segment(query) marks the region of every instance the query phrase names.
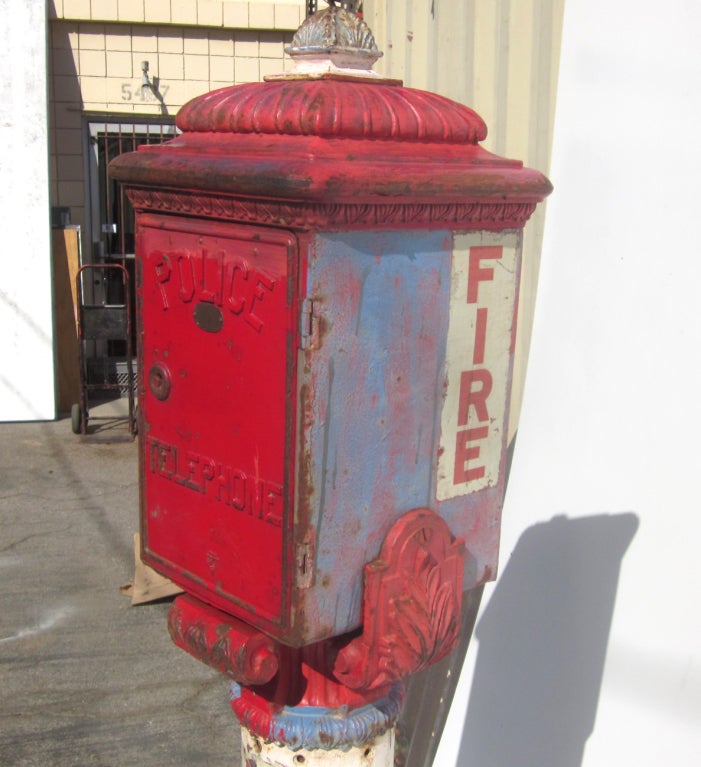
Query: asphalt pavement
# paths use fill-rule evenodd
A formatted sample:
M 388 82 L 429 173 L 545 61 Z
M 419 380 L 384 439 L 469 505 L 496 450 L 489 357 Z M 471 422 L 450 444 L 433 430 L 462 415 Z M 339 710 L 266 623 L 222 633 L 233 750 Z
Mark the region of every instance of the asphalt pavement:
M 169 601 L 135 606 L 119 590 L 134 574 L 133 536 L 138 527 L 137 441 L 129 441 L 124 422 L 107 424 L 98 436 L 107 441 L 85 441 L 72 433 L 70 419 L 52 422 L 0 424 L 0 763 L 4 767 L 102 767 L 231 766 L 240 764 L 240 732 L 230 708 L 226 678 L 172 645 L 166 623 Z

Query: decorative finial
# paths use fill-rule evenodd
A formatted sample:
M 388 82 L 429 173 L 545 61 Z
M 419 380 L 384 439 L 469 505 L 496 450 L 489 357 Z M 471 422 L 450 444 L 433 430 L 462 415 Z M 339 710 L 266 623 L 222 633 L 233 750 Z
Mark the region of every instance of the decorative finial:
M 295 66 L 288 76 L 292 78 L 324 76 L 329 73 L 366 79 L 378 79 L 380 75 L 372 71 L 372 66 L 382 55 L 368 26 L 357 14 L 362 0 L 326 0 L 328 7 L 309 16 L 294 35 L 291 45 L 285 50 L 295 62 Z

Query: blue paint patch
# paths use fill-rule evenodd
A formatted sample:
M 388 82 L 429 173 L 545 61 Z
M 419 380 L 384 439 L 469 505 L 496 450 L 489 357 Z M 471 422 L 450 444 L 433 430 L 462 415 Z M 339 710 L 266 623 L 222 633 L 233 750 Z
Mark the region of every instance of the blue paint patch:
M 370 704 L 350 710 L 346 707 L 333 709 L 313 706 L 282 707 L 278 713 L 270 715 L 267 733 L 257 733 L 269 742 L 276 742 L 294 751 L 304 748 L 308 750 L 320 749 L 346 751 L 354 747 L 363 747 L 395 725 L 400 712 L 404 696 L 404 686 L 397 682 L 386 696 Z M 243 689 L 236 683 L 231 683 L 230 697 L 233 702 L 241 696 Z
M 326 622 L 331 611 L 337 634 L 360 625 L 363 565 L 377 556 L 387 529 L 404 512 L 420 506 L 435 508 L 436 447 L 439 435 L 448 319 L 452 248 L 450 232 L 364 233 L 319 236 L 309 265 L 307 289 L 324 326 L 320 348 L 312 353 L 309 379 L 314 396 L 314 420 L 308 433 L 314 491 L 312 502 L 317 524 L 316 573 L 330 575 L 332 587 L 318 593 L 319 618 Z M 317 526 L 323 512 L 323 526 Z
M 305 517 L 315 530 L 315 576 L 304 596 L 307 635 L 337 635 L 356 629 L 362 622 L 364 566 L 378 556 L 387 531 L 402 514 L 423 506 L 442 515 L 454 536 L 465 539 L 467 554 L 463 581 L 466 589 L 495 576 L 504 481 L 503 467 L 497 485 L 443 502 L 436 499 L 438 455 L 446 378 L 445 363 L 449 320 L 453 240 L 452 231 L 433 232 L 360 232 L 318 235 L 310 251 L 305 289 L 312 302 L 321 327 L 319 347 L 305 352 L 299 373 L 307 397 L 304 433 L 307 486 Z

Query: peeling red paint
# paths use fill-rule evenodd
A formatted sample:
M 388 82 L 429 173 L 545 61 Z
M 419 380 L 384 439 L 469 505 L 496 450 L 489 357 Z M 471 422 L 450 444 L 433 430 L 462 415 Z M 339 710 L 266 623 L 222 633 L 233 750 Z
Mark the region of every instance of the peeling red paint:
M 388 530 L 409 508 L 428 507 L 440 514 L 467 545 L 463 586 L 472 587 L 495 571 L 503 480 L 467 499 L 436 499 L 436 464 L 446 451 L 439 443 L 439 414 L 446 397 L 445 354 L 451 261 L 458 232 L 518 231 L 551 187 L 541 174 L 482 149 L 486 126 L 473 111 L 440 97 L 385 82 L 351 83 L 332 78 L 234 86 L 190 102 L 177 117 L 182 134 L 168 143 L 121 156 L 110 166 L 113 176 L 122 181 L 137 212 L 137 269 L 142 332 L 139 336 L 142 454 L 142 533 L 145 559 L 199 598 L 257 626 L 286 645 L 302 646 L 357 629 L 363 621 L 362 568 L 377 556 Z M 154 364 L 170 371 L 171 394 L 160 401 L 149 387 L 147 373 Z M 185 364 L 178 360 L 181 326 L 191 334 Z M 235 487 L 225 493 L 212 481 L 221 466 Z M 245 264 L 228 244 L 245 231 Z M 277 335 L 277 354 L 265 356 L 271 328 Z M 166 418 L 164 412 L 187 386 L 193 387 Z M 227 437 L 213 437 L 214 426 L 223 428 Z M 275 269 L 266 265 L 276 247 Z M 267 408 L 258 404 L 272 391 Z

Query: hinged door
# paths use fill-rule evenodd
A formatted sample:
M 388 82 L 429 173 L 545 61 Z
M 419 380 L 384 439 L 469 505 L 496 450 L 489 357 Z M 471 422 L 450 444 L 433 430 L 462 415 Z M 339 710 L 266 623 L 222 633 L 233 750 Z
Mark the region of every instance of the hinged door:
M 286 594 L 288 505 L 291 497 L 290 473 L 294 361 L 293 280 L 296 246 L 293 235 L 272 230 L 144 214 L 139 220 L 138 237 L 141 397 L 142 534 L 145 560 L 199 597 L 227 611 L 275 631 L 283 619 Z

